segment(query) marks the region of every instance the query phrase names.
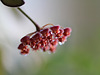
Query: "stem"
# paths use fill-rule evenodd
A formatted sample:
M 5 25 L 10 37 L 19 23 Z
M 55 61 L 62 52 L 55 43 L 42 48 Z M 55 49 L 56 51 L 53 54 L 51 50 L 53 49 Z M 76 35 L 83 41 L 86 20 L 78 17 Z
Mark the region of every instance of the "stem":
M 54 26 L 54 25 L 50 23 L 45 25 L 40 29 L 42 29 L 47 26 L 50 25 Z
M 39 31 L 41 29 L 38 24 L 31 19 L 22 9 L 18 7 L 17 9 L 25 16 L 35 25 L 37 31 Z

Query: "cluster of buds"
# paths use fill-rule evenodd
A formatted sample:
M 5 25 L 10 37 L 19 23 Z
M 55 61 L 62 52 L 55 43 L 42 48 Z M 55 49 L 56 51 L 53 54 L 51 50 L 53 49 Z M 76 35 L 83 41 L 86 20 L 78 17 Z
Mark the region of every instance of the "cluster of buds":
M 22 43 L 18 46 L 18 50 L 19 48 L 21 50 L 21 54 L 24 55 L 29 53 L 30 48 L 35 51 L 40 50 L 45 51 L 43 52 L 48 51 L 50 51 L 48 52 L 54 53 L 58 44 L 60 44 L 60 45 L 65 43 L 66 40 L 67 42 L 67 37 L 69 37 L 71 33 L 71 28 L 68 27 L 64 28 L 63 28 L 58 25 L 54 26 L 54 25 L 48 28 L 45 28 L 45 26 L 48 26 L 46 25 L 44 26 L 43 27 L 43 28 L 40 29 L 42 30 L 34 32 L 29 34 L 25 36 L 20 40 L 21 42 Z
M 18 7 L 17 9 L 22 13 L 23 13 L 23 15 L 27 17 L 35 26 L 37 31 L 36 31 L 32 33 L 28 34 L 25 36 L 20 40 L 21 42 L 21 43 L 18 47 L 18 49 L 22 52 L 19 52 L 23 55 L 25 55 L 29 53 L 30 49 L 30 48 L 35 51 L 40 50 L 45 51 L 43 52 L 48 51 L 50 51 L 48 52 L 54 53 L 59 42 L 60 45 L 65 43 L 66 40 L 67 42 L 67 37 L 69 37 L 71 33 L 71 28 L 63 28 L 59 26 L 60 25 L 55 26 L 52 24 L 49 24 L 45 25 L 41 28 L 24 12 L 20 7 L 19 9 L 19 6 L 21 6 L 25 3 L 24 0 L 0 0 L 4 5 L 11 7 Z M 46 28 L 44 27 L 48 25 L 52 25 L 54 26 L 48 28 Z

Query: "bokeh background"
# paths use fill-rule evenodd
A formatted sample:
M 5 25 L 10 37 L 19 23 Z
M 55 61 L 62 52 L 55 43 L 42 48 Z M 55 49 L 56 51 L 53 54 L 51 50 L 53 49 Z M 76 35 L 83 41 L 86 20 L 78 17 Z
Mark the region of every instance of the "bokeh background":
M 35 28 L 33 24 L 15 8 L 12 8 L 5 6 L 0 2 L 0 75 L 100 75 L 100 0 L 25 0 L 26 3 L 22 6 L 21 7 L 26 13 L 42 27 L 44 25 L 48 23 L 52 23 L 56 25 L 58 24 L 62 26 L 63 27 L 70 27 L 72 28 L 72 32 L 71 36 L 65 44 L 57 47 L 56 53 L 52 54 L 48 54 L 48 52 L 37 52 L 31 51 L 28 56 L 24 56 L 19 54 L 19 50 L 17 48 L 20 43 L 20 38 L 29 33 L 35 31 Z

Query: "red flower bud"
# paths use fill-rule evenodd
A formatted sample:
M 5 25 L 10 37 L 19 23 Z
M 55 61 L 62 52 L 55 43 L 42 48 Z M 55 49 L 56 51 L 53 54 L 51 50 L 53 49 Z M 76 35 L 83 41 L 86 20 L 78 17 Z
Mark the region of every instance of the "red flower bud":
M 55 32 L 55 34 L 59 32 L 59 30 L 60 26 L 53 26 L 49 28 L 51 29 L 54 34 Z
M 48 29 L 44 29 L 39 32 L 44 36 L 49 36 L 49 29 L 47 28 Z
M 72 32 L 71 28 L 65 28 L 64 30 L 64 34 L 63 32 L 64 36 L 70 36 L 71 30 Z
M 30 37 L 28 36 L 24 36 L 20 41 L 25 44 L 28 45 L 30 44 Z
M 50 44 L 50 49 L 49 49 L 53 54 L 55 52 L 56 48 L 55 46 L 51 45 Z
M 23 51 L 22 49 L 20 53 L 23 55 L 24 55 L 29 53 L 29 49 L 24 49 Z
M 58 39 L 60 43 L 61 42 L 64 43 L 65 42 L 67 37 L 65 36 L 62 37 Z

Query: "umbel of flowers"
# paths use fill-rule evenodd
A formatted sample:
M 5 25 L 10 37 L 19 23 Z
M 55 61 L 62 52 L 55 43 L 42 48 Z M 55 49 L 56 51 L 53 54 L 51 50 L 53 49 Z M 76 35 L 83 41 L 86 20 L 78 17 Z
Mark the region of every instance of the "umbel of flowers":
M 35 51 L 40 50 L 45 51 L 43 52 L 48 51 L 50 51 L 48 52 L 54 53 L 58 44 L 61 44 L 59 45 L 66 43 L 64 42 L 68 40 L 67 39 L 70 35 L 72 30 L 70 30 L 72 29 L 68 27 L 64 28 L 63 28 L 58 25 L 54 26 L 54 25 L 50 27 L 46 28 L 44 27 L 46 26 L 48 25 L 46 25 L 44 26 L 42 27 L 44 28 L 42 28 L 38 31 L 31 33 L 25 36 L 20 40 L 21 42 L 21 43 L 18 47 L 18 49 L 22 52 L 19 52 L 23 55 L 30 53 L 29 52 L 31 47 L 31 50 Z
M 46 51 L 50 51 L 48 52 L 54 53 L 59 43 L 60 45 L 66 43 L 64 42 L 68 40 L 67 39 L 70 35 L 72 30 L 69 27 L 63 28 L 58 25 L 56 25 L 56 26 L 52 24 L 48 24 L 44 25 L 41 29 L 38 24 L 33 21 L 21 8 L 18 7 L 23 6 L 21 5 L 25 4 L 24 0 L 1 0 L 1 2 L 5 5 L 9 7 L 14 7 L 16 8 L 25 16 L 35 25 L 36 29 L 36 31 L 26 35 L 27 36 L 24 36 L 21 40 L 20 39 L 21 43 L 18 47 L 18 50 L 19 48 L 21 54 L 24 55 L 28 54 L 30 50 L 30 48 L 34 51 L 41 50 L 45 52 Z M 45 28 L 45 27 L 49 25 L 53 25 L 51 27 Z

